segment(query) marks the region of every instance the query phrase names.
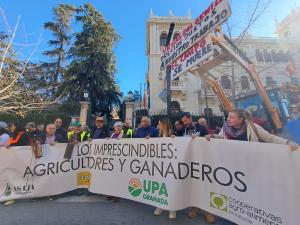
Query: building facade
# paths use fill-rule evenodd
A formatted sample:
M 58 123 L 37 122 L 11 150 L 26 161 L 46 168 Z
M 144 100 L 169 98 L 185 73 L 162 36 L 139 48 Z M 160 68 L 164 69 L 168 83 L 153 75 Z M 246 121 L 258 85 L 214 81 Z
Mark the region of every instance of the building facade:
M 248 58 L 255 63 L 257 71 L 266 88 L 273 88 L 280 87 L 287 82 L 299 82 L 300 72 L 300 9 L 296 9 L 281 22 L 276 22 L 276 30 L 278 37 L 253 37 L 248 33 L 241 41 L 237 38 L 233 38 L 234 41 Z M 146 48 L 146 53 L 148 57 L 148 68 L 146 77 L 147 83 L 148 103 L 148 107 L 150 115 L 166 113 L 166 85 L 163 79 L 164 75 L 160 73 L 160 59 L 166 40 L 170 23 L 175 21 L 174 37 L 188 24 L 193 21 L 190 15 L 183 17 L 176 17 L 170 12 L 168 16 L 155 16 L 152 11 L 147 21 Z M 211 109 L 214 115 L 223 115 L 219 108 L 220 103 L 218 99 L 211 88 L 204 84 L 200 79 L 189 73 L 186 73 L 171 82 L 171 109 L 174 111 L 187 111 L 197 115 L 203 115 L 205 108 Z M 224 90 L 227 96 L 232 100 L 256 91 L 250 77 L 243 68 L 236 63 L 229 61 L 212 69 L 209 71 L 213 78 L 217 80 Z M 291 76 L 287 70 L 288 65 L 292 63 L 297 71 Z

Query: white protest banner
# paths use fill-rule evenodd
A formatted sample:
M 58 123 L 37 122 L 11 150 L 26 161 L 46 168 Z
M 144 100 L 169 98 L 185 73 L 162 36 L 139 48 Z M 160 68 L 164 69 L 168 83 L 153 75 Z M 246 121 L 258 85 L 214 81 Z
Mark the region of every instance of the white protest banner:
M 208 58 L 213 55 L 213 46 L 211 41 L 206 41 L 204 38 L 193 45 L 190 49 L 185 52 L 179 57 L 172 62 L 171 67 L 171 80 L 173 80 L 180 76 L 183 73 L 187 71 L 191 68 L 202 62 Z
M 5 201 L 10 199 L 29 198 L 54 195 L 78 188 L 89 188 L 90 192 L 125 198 L 170 210 L 178 210 L 191 206 L 195 206 L 240 224 L 267 225 L 299 225 L 300 175 L 300 152 L 290 152 L 288 146 L 272 144 L 219 140 L 213 140 L 209 142 L 202 138 L 192 139 L 188 137 L 170 138 L 101 140 L 76 145 L 71 159 L 63 159 L 64 152 L 66 145 L 60 144 L 53 146 L 43 145 L 43 158 L 35 159 L 29 147 L 13 147 L 9 149 L 0 148 L 0 201 Z
M 163 55 L 161 58 L 161 65 L 160 70 L 163 70 L 178 57 L 206 35 L 218 26 L 219 26 L 227 20 L 231 14 L 231 11 L 229 5 L 228 0 L 214 0 L 209 7 L 205 10 L 197 17 L 193 23 L 188 25 L 178 36 L 178 37 L 167 46 L 163 50 Z

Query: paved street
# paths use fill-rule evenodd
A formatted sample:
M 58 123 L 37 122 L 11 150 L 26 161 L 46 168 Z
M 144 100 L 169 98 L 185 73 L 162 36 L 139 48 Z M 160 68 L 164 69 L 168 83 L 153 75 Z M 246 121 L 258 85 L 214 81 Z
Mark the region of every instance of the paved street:
M 73 196 L 56 199 L 52 201 L 44 199 L 35 201 L 33 202 L 29 200 L 21 200 L 10 206 L 0 206 L 0 225 L 100 225 L 149 225 L 153 224 L 158 225 L 162 224 L 183 225 L 202 225 L 206 224 L 202 215 L 193 221 L 187 217 L 187 210 L 179 211 L 176 220 L 169 220 L 166 212 L 161 216 L 153 216 L 153 207 L 135 202 L 126 200 L 121 200 L 119 203 L 107 202 L 104 197 L 92 196 L 87 197 L 83 196 Z M 231 223 L 218 219 L 217 225 L 230 225 Z

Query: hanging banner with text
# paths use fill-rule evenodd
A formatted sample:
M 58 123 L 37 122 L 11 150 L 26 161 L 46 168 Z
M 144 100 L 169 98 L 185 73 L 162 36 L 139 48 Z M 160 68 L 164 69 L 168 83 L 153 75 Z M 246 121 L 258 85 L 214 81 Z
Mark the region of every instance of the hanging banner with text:
M 188 50 L 185 52 L 179 57 L 172 62 L 171 67 L 171 80 L 173 80 L 180 76 L 182 74 L 189 70 L 191 68 L 199 64 L 213 55 L 213 46 L 211 41 L 207 41 L 204 39 L 202 39 L 195 44 Z
M 160 70 L 163 70 L 176 59 L 180 56 L 186 51 L 193 46 L 200 40 L 204 38 L 207 34 L 222 24 L 230 17 L 231 13 L 230 7 L 228 1 L 229 0 L 214 0 L 209 7 L 205 10 L 196 18 L 194 22 L 185 27 L 181 33 L 179 34 L 177 38 L 173 40 L 170 44 L 163 49 L 163 55 L 161 58 L 161 65 Z
M 173 138 L 103 140 L 97 140 L 90 143 L 86 142 L 75 146 L 71 159 L 63 159 L 66 144 L 43 145 L 43 158 L 35 159 L 29 147 L 0 148 L 0 201 L 56 195 L 79 188 L 88 188 L 90 192 L 130 199 L 136 201 L 169 210 L 179 210 L 191 206 L 195 206 L 240 224 L 268 225 L 294 225 L 299 224 L 300 218 L 299 212 L 300 190 L 300 152 L 290 152 L 287 146 L 272 144 L 219 140 L 213 140 L 209 142 L 202 138 L 177 137 Z

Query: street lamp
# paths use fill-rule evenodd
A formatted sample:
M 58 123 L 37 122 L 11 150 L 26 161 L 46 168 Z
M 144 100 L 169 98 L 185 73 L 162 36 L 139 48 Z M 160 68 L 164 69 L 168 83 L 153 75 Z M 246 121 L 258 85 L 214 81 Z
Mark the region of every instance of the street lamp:
M 133 92 L 130 90 L 128 93 L 128 100 L 131 101 L 133 100 Z
M 85 101 L 88 101 L 89 95 L 89 94 L 88 90 L 84 90 L 83 95 Z

